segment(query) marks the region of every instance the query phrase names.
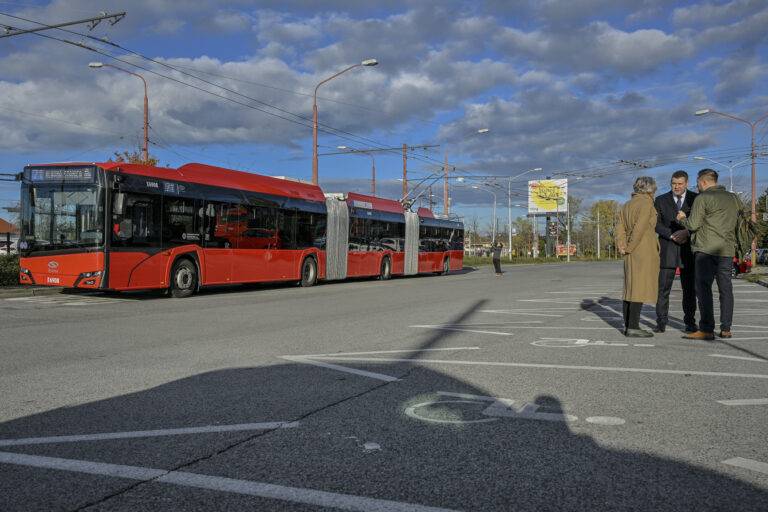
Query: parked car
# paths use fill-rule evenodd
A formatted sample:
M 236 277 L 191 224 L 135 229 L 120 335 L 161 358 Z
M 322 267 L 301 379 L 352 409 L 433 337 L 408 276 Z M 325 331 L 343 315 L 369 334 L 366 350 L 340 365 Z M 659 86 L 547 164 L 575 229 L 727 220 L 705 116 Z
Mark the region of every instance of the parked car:
M 768 265 L 768 248 L 758 248 L 756 251 L 756 264 L 759 265 Z
M 10 252 L 8 249 L 7 244 L 7 240 L 0 240 L 0 255 L 16 254 L 17 249 L 15 240 L 11 240 L 10 247 Z
M 750 273 L 752 266 L 749 254 L 745 257 L 743 262 L 739 262 L 738 258 L 734 256 L 732 271 L 730 276 L 734 277 L 739 274 Z

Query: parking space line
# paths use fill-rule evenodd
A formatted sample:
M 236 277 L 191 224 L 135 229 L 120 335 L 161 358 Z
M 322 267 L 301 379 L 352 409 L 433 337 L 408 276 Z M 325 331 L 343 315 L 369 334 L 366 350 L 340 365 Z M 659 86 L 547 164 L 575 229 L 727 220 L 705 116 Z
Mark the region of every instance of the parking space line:
M 397 350 L 372 351 L 358 352 L 335 353 L 317 354 L 308 354 L 297 356 L 306 358 L 328 356 L 366 355 L 371 354 L 411 353 L 418 352 L 448 351 L 467 350 L 479 350 L 481 347 L 474 346 L 472 347 L 450 347 L 426 349 L 413 349 L 405 348 Z
M 737 457 L 722 461 L 725 465 L 726 464 L 758 472 L 765 474 L 768 474 L 768 463 L 753 460 L 740 457 Z
M 768 374 L 750 374 L 726 372 L 714 372 L 690 370 L 677 370 L 616 367 L 607 367 L 529 363 L 498 362 L 476 361 L 448 360 L 413 359 L 404 358 L 400 359 L 394 358 L 355 358 L 349 357 L 333 358 L 329 357 L 327 359 L 349 362 L 406 363 L 429 364 L 441 364 L 450 365 L 512 367 L 580 370 L 616 372 L 661 374 L 693 376 L 724 377 L 768 379 Z
M 731 359 L 751 361 L 760 362 L 764 363 L 768 361 L 763 359 L 751 357 L 743 356 L 738 356 L 722 354 L 709 354 L 710 357 L 726 358 Z
M 293 362 L 307 364 L 326 368 L 371 378 L 387 382 L 395 382 L 401 380 L 398 378 L 378 373 L 365 371 L 319 361 L 305 357 L 299 356 L 280 356 L 280 358 Z
M 492 331 L 488 331 L 469 329 L 462 329 L 448 326 L 436 325 L 413 325 L 409 327 L 416 328 L 425 328 L 430 329 L 451 331 L 476 333 L 497 335 L 504 336 L 511 336 L 514 334 L 510 333 Z M 533 328 L 543 328 L 540 326 L 530 327 Z M 515 326 L 515 328 L 523 328 L 523 326 Z
M 328 507 L 354 511 L 409 512 L 445 512 L 451 509 L 344 494 L 236 479 L 210 476 L 178 471 L 170 471 L 152 468 L 112 464 L 79 460 L 0 452 L 0 463 L 57 470 L 142 481 L 146 483 L 158 482 L 183 486 L 259 497 L 283 501 L 307 504 L 318 507 Z
M 77 435 L 14 439 L 0 439 L 0 446 L 18 446 L 40 444 L 69 443 L 75 442 L 138 438 L 210 433 L 255 430 L 266 430 L 282 428 L 298 428 L 299 422 L 268 422 L 266 423 L 258 423 L 193 427 L 172 429 L 137 431 Z
M 755 405 L 768 405 L 768 398 L 763 398 L 761 399 L 745 399 L 725 400 L 717 401 L 718 403 L 729 406 Z

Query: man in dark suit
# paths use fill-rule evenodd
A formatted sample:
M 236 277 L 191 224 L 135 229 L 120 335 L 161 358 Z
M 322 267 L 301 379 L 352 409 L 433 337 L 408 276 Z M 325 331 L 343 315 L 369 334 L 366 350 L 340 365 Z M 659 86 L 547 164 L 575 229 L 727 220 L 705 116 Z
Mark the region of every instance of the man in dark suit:
M 668 321 L 669 297 L 676 273 L 676 269 L 679 268 L 683 295 L 683 306 L 685 330 L 691 332 L 697 331 L 695 319 L 696 305 L 694 262 L 688 231 L 677 222 L 677 212 L 681 210 L 688 215 L 697 194 L 688 189 L 689 181 L 688 174 L 682 170 L 674 172 L 671 179 L 671 191 L 656 197 L 654 201 L 658 216 L 655 230 L 659 237 L 660 247 L 660 266 L 657 302 L 656 306 L 657 328 L 659 332 L 664 332 Z

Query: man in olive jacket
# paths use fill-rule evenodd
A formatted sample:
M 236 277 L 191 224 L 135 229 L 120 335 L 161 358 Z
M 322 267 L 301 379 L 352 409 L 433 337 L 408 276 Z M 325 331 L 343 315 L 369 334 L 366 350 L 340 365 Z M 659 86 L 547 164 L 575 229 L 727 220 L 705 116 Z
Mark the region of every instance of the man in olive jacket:
M 698 173 L 697 184 L 700 192 L 694 201 L 689 217 L 682 210 L 678 212 L 678 223 L 692 233 L 691 246 L 695 259 L 695 286 L 700 314 L 699 330 L 682 337 L 688 339 L 714 339 L 714 331 L 715 323 L 713 305 L 712 286 L 713 280 L 717 281 L 720 304 L 721 338 L 732 338 L 731 331 L 734 303 L 731 275 L 736 242 L 735 229 L 741 202 L 735 194 L 728 192 L 723 186 L 717 185 L 718 173 L 711 169 L 703 169 Z

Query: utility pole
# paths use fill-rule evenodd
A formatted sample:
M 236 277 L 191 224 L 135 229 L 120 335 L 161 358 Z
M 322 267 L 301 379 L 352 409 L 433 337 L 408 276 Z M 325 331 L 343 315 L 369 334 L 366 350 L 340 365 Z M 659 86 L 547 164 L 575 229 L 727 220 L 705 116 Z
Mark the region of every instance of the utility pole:
M 105 13 L 96 17 L 53 25 L 44 25 L 40 27 L 32 29 L 22 29 L 2 24 L 0 24 L 0 28 L 3 28 L 7 33 L 0 35 L 0 38 L 15 36 L 23 34 L 31 33 L 73 25 L 87 23 L 91 23 L 88 30 L 93 30 L 102 20 L 113 19 L 110 23 L 112 26 L 124 18 L 126 14 L 124 11 L 116 14 L 107 14 Z
M 599 261 L 601 253 L 600 242 L 600 210 L 598 206 L 597 215 L 597 257 Z
M 403 197 L 406 198 L 408 193 L 407 188 L 407 144 L 404 143 L 403 146 Z

